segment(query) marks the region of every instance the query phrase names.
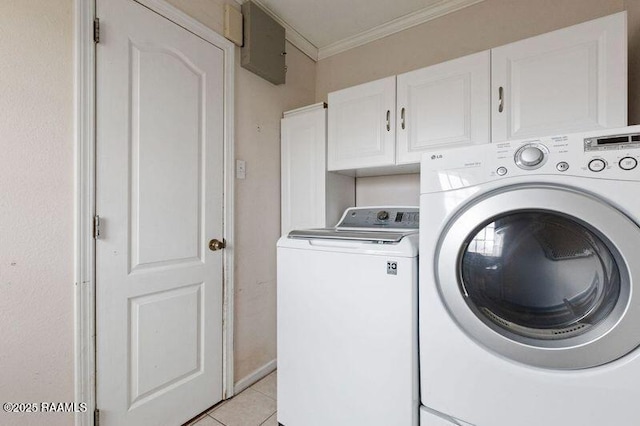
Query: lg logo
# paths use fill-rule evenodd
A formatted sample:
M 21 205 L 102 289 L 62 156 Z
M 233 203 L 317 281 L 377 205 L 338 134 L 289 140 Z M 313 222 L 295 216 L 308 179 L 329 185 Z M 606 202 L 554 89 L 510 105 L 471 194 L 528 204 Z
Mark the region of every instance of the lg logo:
M 397 275 L 397 262 L 395 262 L 387 261 L 387 274 L 392 275 Z
M 431 157 L 432 160 L 438 159 L 442 159 L 443 157 L 443 155 L 439 154 L 433 154 Z

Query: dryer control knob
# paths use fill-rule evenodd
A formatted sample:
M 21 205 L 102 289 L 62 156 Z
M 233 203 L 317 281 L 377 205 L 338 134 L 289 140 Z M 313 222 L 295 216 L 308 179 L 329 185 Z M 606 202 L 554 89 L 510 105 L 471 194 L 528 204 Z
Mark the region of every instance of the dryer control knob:
M 537 143 L 533 144 L 528 144 L 521 147 L 515 154 L 514 158 L 515 162 L 520 169 L 530 170 L 537 169 L 546 163 L 548 150 L 544 145 Z
M 544 152 L 540 149 L 536 147 L 528 147 L 521 151 L 520 156 L 520 160 L 524 165 L 529 166 L 534 166 L 539 164 L 544 158 Z

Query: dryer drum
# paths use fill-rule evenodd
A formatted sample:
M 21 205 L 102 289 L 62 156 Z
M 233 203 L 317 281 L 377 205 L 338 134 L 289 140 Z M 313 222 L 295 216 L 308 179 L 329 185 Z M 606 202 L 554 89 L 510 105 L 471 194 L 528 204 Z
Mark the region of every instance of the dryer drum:
M 621 282 L 620 273 L 614 257 L 604 241 L 596 233 L 577 221 L 554 211 L 514 211 L 494 218 L 477 228 L 465 242 L 460 260 L 461 287 L 467 303 L 477 315 L 517 335 L 544 340 L 564 339 L 585 333 L 606 318 L 613 310 L 620 294 Z

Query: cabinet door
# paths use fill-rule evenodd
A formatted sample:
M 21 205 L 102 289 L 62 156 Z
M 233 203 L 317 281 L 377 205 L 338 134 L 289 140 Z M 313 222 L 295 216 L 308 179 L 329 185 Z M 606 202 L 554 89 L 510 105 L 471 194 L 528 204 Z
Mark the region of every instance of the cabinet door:
M 326 110 L 322 103 L 290 115 L 286 114 L 281 123 L 281 228 L 282 235 L 286 235 L 291 230 L 326 226 L 325 220 L 326 164 Z
M 500 47 L 492 50 L 492 142 L 515 139 L 623 126 L 627 125 L 627 45 L 626 12 L 617 14 L 584 23 Z
M 419 163 L 421 155 L 426 150 L 437 148 L 490 142 L 490 51 L 485 51 L 397 76 L 397 139 L 397 164 Z
M 395 164 L 395 76 L 333 92 L 328 95 L 329 108 L 328 117 L 328 170 L 342 170 L 391 165 Z

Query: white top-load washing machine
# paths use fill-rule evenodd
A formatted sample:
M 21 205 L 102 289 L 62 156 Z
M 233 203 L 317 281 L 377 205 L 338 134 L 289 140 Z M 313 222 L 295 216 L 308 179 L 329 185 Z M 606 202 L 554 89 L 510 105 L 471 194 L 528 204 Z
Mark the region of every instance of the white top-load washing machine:
M 359 207 L 347 209 L 336 228 L 294 231 L 279 240 L 277 252 L 277 279 L 278 423 L 285 426 L 384 426 L 395 425 L 410 426 L 418 424 L 417 317 L 418 239 L 419 212 L 417 207 Z
M 512 426 L 569 425 L 582 426 L 640 424 L 640 260 L 640 126 L 621 129 L 508 142 L 431 152 L 423 157 L 421 172 L 421 211 L 426 212 L 420 224 L 420 321 L 421 425 L 468 424 L 480 426 Z

